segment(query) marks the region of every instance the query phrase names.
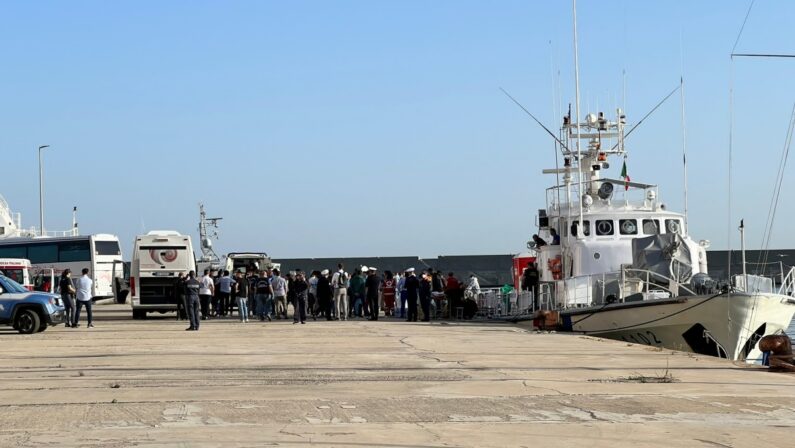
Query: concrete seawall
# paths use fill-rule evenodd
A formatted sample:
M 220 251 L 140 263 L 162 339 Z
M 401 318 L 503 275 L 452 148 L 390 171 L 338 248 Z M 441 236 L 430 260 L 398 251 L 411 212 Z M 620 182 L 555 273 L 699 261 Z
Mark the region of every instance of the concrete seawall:
M 309 322 L 302 326 L 283 321 L 241 324 L 235 320 L 204 321 L 199 332 L 184 332 L 186 325 L 171 318 L 132 321 L 128 306 L 115 305 L 96 307 L 96 329 L 58 327 L 27 337 L 8 330 L 0 332 L 0 423 L 0 446 L 87 446 L 206 447 L 305 446 L 415 447 L 448 446 L 494 447 L 517 446 L 658 446 L 663 447 L 768 446 L 792 446 L 795 429 L 795 375 L 776 374 L 711 358 L 574 335 L 533 333 L 509 324 L 488 323 L 410 324 L 400 321 Z

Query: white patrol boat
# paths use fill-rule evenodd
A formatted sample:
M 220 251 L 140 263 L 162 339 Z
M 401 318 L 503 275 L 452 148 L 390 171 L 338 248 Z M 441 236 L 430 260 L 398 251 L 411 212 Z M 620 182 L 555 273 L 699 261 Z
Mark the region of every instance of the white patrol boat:
M 602 113 L 587 115 L 585 122 L 572 121 L 571 112 L 564 118 L 560 141 L 564 166 L 544 171 L 557 177 L 556 185 L 546 190 L 546 208 L 539 211 L 538 234 L 542 240 L 530 243 L 537 252 L 537 263 L 540 274 L 540 293 L 534 309 L 557 312 L 560 326 L 568 331 L 737 360 L 756 360 L 762 357 L 756 345 L 763 336 L 784 332 L 795 314 L 795 271 L 783 272 L 776 280 L 752 275 L 737 275 L 731 284 L 720 288 L 707 275 L 706 241 L 697 242 L 688 235 L 685 215 L 667 210 L 659 198 L 657 186 L 628 181 L 624 143 L 626 119 L 619 108 L 614 121 L 606 119 Z M 609 168 L 609 157 L 623 161 L 622 179 L 603 178 L 602 173 Z M 559 243 L 554 236 L 553 230 L 559 235 Z

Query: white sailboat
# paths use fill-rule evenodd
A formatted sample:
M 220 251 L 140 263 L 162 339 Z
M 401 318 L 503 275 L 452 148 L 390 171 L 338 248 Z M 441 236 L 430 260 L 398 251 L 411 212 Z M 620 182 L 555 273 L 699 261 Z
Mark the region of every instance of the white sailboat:
M 762 336 L 784 332 L 795 313 L 795 270 L 783 273 L 777 280 L 751 275 L 737 275 L 732 285 L 720 289 L 707 275 L 706 241 L 697 242 L 687 234 L 684 215 L 668 210 L 660 199 L 655 185 L 601 177 L 613 158 L 626 161 L 624 142 L 626 119 L 619 108 L 613 121 L 606 119 L 602 113 L 588 114 L 584 122 L 578 122 L 569 115 L 563 120 L 561 143 L 564 167 L 543 171 L 557 176 L 558 182 L 546 191 L 546 208 L 539 211 L 539 237 L 553 244 L 535 246 L 541 281 L 538 308 L 558 311 L 563 330 L 738 360 L 761 358 L 756 346 Z M 585 149 L 573 150 L 577 139 L 585 140 Z M 553 234 L 553 230 L 558 234 L 559 244 Z

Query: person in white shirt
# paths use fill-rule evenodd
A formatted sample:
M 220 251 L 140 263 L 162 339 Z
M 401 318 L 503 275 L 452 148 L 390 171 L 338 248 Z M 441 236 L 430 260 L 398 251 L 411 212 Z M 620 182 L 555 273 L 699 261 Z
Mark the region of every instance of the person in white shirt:
M 72 328 L 76 328 L 79 327 L 79 318 L 82 307 L 86 306 L 88 327 L 94 327 L 93 322 L 92 304 L 91 300 L 92 296 L 92 289 L 93 283 L 92 279 L 88 276 L 89 272 L 89 268 L 84 268 L 82 271 L 82 276 L 76 281 L 76 298 L 77 298 L 74 316 L 74 320 L 72 323 Z
M 201 314 L 201 319 L 206 320 L 209 313 L 209 305 L 214 293 L 214 282 L 210 274 L 210 270 L 205 268 L 204 274 L 199 281 L 201 286 L 199 291 Z
M 348 299 L 347 292 L 349 277 L 345 271 L 343 266 L 340 262 L 338 265 L 338 271 L 333 274 L 331 283 L 334 293 L 333 297 L 334 303 L 334 309 L 338 320 L 347 320 L 348 312 Z
M 466 293 L 467 291 L 472 300 L 476 300 L 480 294 L 481 291 L 477 277 L 473 274 L 471 274 L 466 288 Z
M 287 303 L 286 299 L 288 290 L 288 284 L 286 280 L 280 276 L 280 273 L 278 269 L 273 269 L 273 276 L 271 280 L 271 287 L 273 291 L 275 306 L 275 313 L 278 320 L 282 318 L 287 319 Z

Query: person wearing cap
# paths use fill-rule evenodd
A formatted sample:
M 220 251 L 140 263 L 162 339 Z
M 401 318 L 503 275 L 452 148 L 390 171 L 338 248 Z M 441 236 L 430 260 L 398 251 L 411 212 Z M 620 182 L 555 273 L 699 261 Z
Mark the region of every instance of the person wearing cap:
M 190 271 L 185 282 L 185 293 L 187 309 L 187 313 L 190 324 L 186 331 L 197 331 L 199 330 L 201 311 L 201 307 L 200 292 L 203 287 L 202 283 L 195 279 L 196 275 L 194 271 Z
M 349 277 L 345 271 L 342 262 L 338 266 L 338 270 L 333 274 L 331 282 L 334 292 L 333 296 L 334 302 L 334 309 L 338 320 L 347 320 L 348 314 L 348 299 L 347 292 Z
M 377 269 L 374 267 L 369 267 L 369 274 L 365 282 L 366 297 L 370 312 L 370 320 L 377 321 L 380 314 L 379 296 L 381 285 L 381 280 L 377 275 Z
M 318 307 L 319 305 L 320 314 L 325 316 L 328 321 L 332 320 L 332 313 L 331 313 L 333 298 L 333 292 L 328 275 L 330 270 L 325 269 L 320 272 L 320 276 L 318 278 L 317 289 Z
M 418 319 L 418 313 L 417 304 L 419 296 L 420 280 L 416 277 L 414 268 L 409 268 L 406 272 L 407 275 L 404 286 L 406 289 L 406 293 L 408 308 L 407 322 L 416 322 Z

